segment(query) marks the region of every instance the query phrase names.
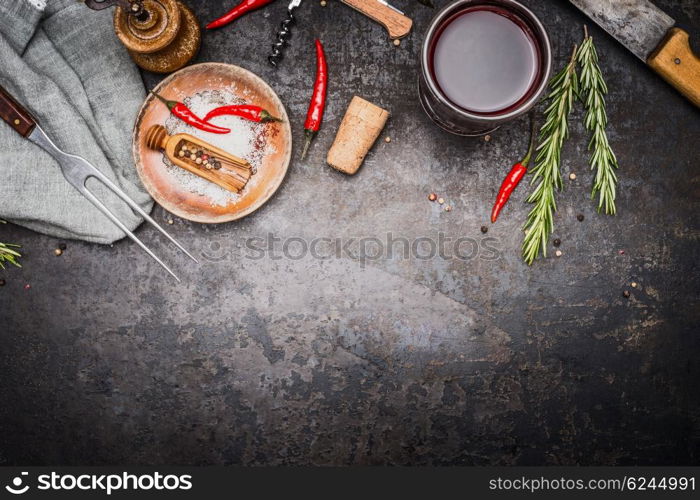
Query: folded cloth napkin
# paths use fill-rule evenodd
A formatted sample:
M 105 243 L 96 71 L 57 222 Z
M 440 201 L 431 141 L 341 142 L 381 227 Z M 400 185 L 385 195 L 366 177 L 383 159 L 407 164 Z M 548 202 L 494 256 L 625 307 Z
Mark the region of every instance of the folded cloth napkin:
M 150 211 L 153 202 L 140 184 L 131 156 L 131 132 L 136 115 L 145 93 L 140 74 L 114 33 L 111 10 L 93 11 L 77 0 L 0 0 L 0 84 L 33 114 L 46 132 L 63 151 L 82 156 L 116 183 L 145 210 Z M 72 238 L 101 243 L 111 243 L 126 235 L 66 181 L 54 159 L 35 144 L 21 138 L 10 126 L 0 120 L 0 218 L 59 238 Z M 98 181 L 91 179 L 87 185 L 131 230 L 143 221 Z

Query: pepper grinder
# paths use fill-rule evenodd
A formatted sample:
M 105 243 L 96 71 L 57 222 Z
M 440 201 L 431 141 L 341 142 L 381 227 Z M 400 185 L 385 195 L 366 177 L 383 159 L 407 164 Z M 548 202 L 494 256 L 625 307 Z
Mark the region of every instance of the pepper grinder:
M 170 73 L 184 66 L 196 56 L 201 43 L 201 32 L 198 21 L 191 9 L 179 0 L 84 0 L 90 9 L 99 10 L 116 5 L 114 16 L 114 29 L 120 41 L 124 44 L 135 63 L 143 69 L 157 73 Z

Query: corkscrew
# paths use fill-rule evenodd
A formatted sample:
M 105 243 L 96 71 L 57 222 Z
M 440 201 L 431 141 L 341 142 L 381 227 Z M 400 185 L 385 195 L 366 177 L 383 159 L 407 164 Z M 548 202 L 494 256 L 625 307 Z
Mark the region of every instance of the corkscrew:
M 291 35 L 290 31 L 291 27 L 295 23 L 295 19 L 293 12 L 300 4 L 302 0 L 291 0 L 288 7 L 286 18 L 281 22 L 280 27 L 276 34 L 276 42 L 272 45 L 272 50 L 268 58 L 271 65 L 276 67 L 283 56 L 283 49 L 288 45 L 288 40 Z

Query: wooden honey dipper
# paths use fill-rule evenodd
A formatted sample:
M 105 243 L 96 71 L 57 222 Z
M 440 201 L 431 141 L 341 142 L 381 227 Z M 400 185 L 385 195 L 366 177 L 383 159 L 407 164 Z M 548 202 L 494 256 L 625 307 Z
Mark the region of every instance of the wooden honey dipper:
M 253 173 L 251 165 L 245 160 L 230 154 L 191 135 L 182 133 L 170 136 L 162 125 L 153 125 L 148 130 L 145 136 L 145 142 L 147 147 L 153 150 L 162 150 L 168 159 L 174 164 L 194 174 L 210 181 L 232 192 L 239 192 L 244 188 Z

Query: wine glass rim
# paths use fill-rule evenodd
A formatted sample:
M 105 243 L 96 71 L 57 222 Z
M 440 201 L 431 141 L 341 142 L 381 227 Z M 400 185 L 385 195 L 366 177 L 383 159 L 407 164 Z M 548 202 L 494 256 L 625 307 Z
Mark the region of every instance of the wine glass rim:
M 505 122 L 526 112 L 536 104 L 546 89 L 551 71 L 551 46 L 549 37 L 546 30 L 537 16 L 529 9 L 516 0 L 458 0 L 441 9 L 435 16 L 429 26 L 423 42 L 421 54 L 421 72 L 431 92 L 445 105 L 463 118 L 485 123 Z M 535 34 L 542 55 L 540 78 L 536 88 L 528 98 L 506 113 L 486 114 L 471 112 L 453 103 L 444 93 L 436 82 L 430 69 L 430 52 L 432 43 L 439 29 L 447 18 L 462 8 L 468 6 L 480 6 L 492 5 L 504 7 L 525 20 Z

